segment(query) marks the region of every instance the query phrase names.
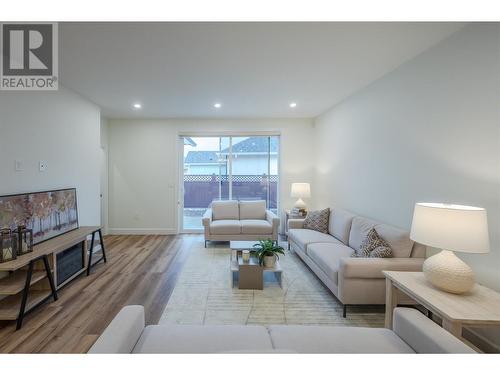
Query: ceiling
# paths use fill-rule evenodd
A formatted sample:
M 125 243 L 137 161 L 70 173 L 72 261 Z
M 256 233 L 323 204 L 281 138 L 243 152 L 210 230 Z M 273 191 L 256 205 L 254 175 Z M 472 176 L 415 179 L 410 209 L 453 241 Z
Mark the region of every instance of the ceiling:
M 61 84 L 79 93 L 101 107 L 104 115 L 111 118 L 145 117 L 158 118 L 266 118 L 315 117 L 351 94 L 367 85 L 461 28 L 463 23 L 61 23 L 59 27 L 59 67 Z M 136 102 L 142 103 L 142 109 L 134 110 L 131 105 Z M 221 109 L 213 108 L 216 102 L 222 103 Z M 291 102 L 297 102 L 295 109 L 288 106 Z

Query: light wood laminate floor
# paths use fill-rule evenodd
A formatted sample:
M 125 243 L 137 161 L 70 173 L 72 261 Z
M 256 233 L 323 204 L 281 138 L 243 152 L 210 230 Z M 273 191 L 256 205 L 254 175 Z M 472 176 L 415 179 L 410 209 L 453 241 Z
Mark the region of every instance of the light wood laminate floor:
M 123 306 L 133 304 L 145 305 L 146 317 L 146 324 L 153 324 L 157 323 L 175 285 L 176 280 L 194 241 L 200 241 L 200 236 L 194 235 L 150 236 L 122 235 L 120 236 L 106 236 L 104 240 L 108 263 L 100 263 L 93 268 L 90 277 L 83 274 L 59 291 L 59 299 L 55 302 L 50 300 L 26 315 L 23 326 L 19 331 L 15 331 L 15 322 L 0 322 L 0 353 L 85 353 Z

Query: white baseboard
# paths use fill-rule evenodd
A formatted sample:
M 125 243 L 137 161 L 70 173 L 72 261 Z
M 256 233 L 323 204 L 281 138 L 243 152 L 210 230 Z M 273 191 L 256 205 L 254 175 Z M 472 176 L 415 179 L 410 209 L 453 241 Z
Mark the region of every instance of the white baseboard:
M 178 233 L 176 229 L 170 228 L 164 229 L 166 228 L 108 228 L 108 234 L 115 235 L 172 235 Z

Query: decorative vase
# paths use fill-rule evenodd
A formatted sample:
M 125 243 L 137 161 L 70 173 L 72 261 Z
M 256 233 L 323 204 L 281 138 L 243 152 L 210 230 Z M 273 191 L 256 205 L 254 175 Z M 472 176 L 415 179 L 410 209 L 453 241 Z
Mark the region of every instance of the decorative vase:
M 264 256 L 264 267 L 269 268 L 271 268 L 275 266 L 276 260 L 276 256 L 274 255 L 270 256 Z
M 451 251 L 443 250 L 441 252 L 426 259 L 423 265 L 423 272 L 428 281 L 438 288 L 447 292 L 458 294 L 464 293 L 470 291 L 475 284 L 474 274 L 471 268 Z
M 250 259 L 250 251 L 248 250 L 243 250 L 242 252 L 242 256 L 243 262 L 248 263 Z

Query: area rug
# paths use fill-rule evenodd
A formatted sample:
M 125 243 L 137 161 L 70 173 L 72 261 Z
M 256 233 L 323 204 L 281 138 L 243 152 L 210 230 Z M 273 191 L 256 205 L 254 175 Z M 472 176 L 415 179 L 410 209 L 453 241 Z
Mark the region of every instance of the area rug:
M 193 324 L 198 325 L 221 324 L 239 324 L 258 325 L 281 324 L 378 327 L 384 327 L 384 312 L 378 307 L 349 307 L 347 318 L 342 318 L 342 305 L 301 260 L 297 255 L 290 251 L 280 258 L 281 265 L 283 269 L 283 289 L 274 281 L 266 281 L 263 290 L 239 290 L 237 286 L 233 287 L 230 270 L 230 250 L 229 243 L 211 244 L 209 248 L 204 248 L 201 238 L 192 248 L 161 318 L 158 324 Z

